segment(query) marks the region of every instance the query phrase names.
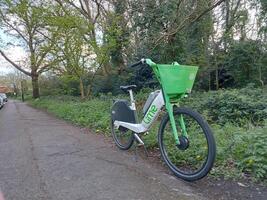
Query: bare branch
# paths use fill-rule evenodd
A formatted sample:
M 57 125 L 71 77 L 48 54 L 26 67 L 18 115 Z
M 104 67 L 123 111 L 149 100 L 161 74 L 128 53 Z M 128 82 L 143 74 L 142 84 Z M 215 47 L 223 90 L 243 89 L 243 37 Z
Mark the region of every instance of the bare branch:
M 97 7 L 97 13 L 93 21 L 93 24 L 95 24 L 97 20 L 100 15 L 100 9 L 102 0 L 100 0 L 98 3 L 98 0 L 92 0 L 96 3 Z
M 192 21 L 190 22 L 193 23 L 198 20 L 206 14 L 212 10 L 216 7 L 218 6 L 226 0 L 219 0 L 218 2 L 214 4 L 210 7 L 204 11 Z
M 5 17 L 3 13 L 1 11 L 0 14 L 2 19 L 6 24 L 8 26 L 13 30 L 18 33 L 21 38 L 22 36 L 22 38 L 28 45 L 29 42 L 26 38 L 20 31 L 18 31 L 20 30 L 15 27 L 10 23 L 8 21 Z
M 181 4 L 184 0 L 179 0 L 177 4 L 176 12 L 179 13 L 180 6 Z
M 87 12 L 83 5 L 82 0 L 79 0 L 80 5 L 82 10 L 83 10 L 84 13 L 88 13 Z
M 82 8 L 80 8 L 74 4 L 74 3 L 69 0 L 65 0 L 67 3 L 73 7 L 78 11 L 84 16 L 85 16 L 87 19 L 88 15 L 85 9 L 83 9 L 83 6 L 81 2 L 80 1 L 81 7 Z M 58 2 L 59 0 L 56 1 Z
M 62 59 L 56 59 L 47 64 L 41 67 L 37 73 L 39 74 L 43 74 L 41 73 L 48 71 L 53 68 L 53 66 L 61 62 L 62 61 L 64 60 Z
M 0 53 L 5 59 L 6 60 L 11 64 L 17 69 L 25 74 L 29 76 L 31 76 L 31 73 L 23 69 L 21 68 L 23 67 L 21 67 L 8 58 L 2 50 L 0 50 Z
M 192 19 L 195 13 L 193 12 L 188 16 L 180 23 L 179 24 L 174 30 L 169 30 L 171 31 L 167 32 L 161 36 L 154 42 L 155 44 L 153 48 L 148 51 L 151 51 L 156 48 L 159 44 L 159 42 L 163 40 L 166 37 L 175 35 L 177 33 L 185 27 L 187 23 L 185 22 L 189 21 L 189 24 L 192 24 L 201 18 L 206 14 L 225 1 L 226 0 L 218 0 L 218 1 L 208 8 L 199 14 L 199 15 Z
M 235 19 L 236 19 L 235 15 L 240 5 L 241 1 L 242 0 L 238 0 L 235 7 L 232 12 L 230 18 L 230 23 L 228 23 L 226 28 L 225 33 L 229 32 L 231 28 L 235 25 Z
M 51 50 L 55 45 L 56 44 L 55 39 L 57 35 L 53 35 L 52 38 L 51 38 L 47 36 L 41 32 L 37 31 L 40 34 L 45 38 L 50 41 L 49 47 L 48 45 L 46 48 L 46 50 L 45 50 L 38 55 L 36 61 L 36 66 L 39 67 L 43 61 L 44 59 Z

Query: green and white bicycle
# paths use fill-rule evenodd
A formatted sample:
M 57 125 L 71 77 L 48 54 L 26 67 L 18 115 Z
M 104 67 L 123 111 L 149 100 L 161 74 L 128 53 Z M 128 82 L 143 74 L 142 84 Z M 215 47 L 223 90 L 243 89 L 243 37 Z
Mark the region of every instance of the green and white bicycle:
M 161 154 L 164 161 L 173 173 L 178 177 L 188 181 L 194 181 L 202 178 L 208 174 L 212 167 L 215 159 L 216 151 L 216 146 L 213 134 L 208 124 L 199 113 L 189 108 L 179 107 L 179 100 L 191 92 L 192 87 L 197 73 L 198 67 L 194 66 L 179 65 L 176 61 L 172 64 L 157 64 L 149 59 L 143 59 L 130 67 L 133 67 L 144 64 L 151 67 L 161 85 L 161 90 L 157 90 L 151 93 L 145 104 L 143 109 L 144 117 L 142 121 L 138 123 L 136 108 L 132 90 L 137 87 L 135 85 L 121 86 L 121 89 L 129 92 L 131 102 L 124 100 L 115 100 L 111 112 L 111 119 L 112 135 L 115 142 L 118 147 L 123 150 L 129 149 L 135 141 L 143 145 L 145 144 L 140 137 L 141 134 L 148 132 L 152 125 L 156 120 L 160 112 L 166 108 L 167 113 L 162 118 L 158 133 L 158 141 Z

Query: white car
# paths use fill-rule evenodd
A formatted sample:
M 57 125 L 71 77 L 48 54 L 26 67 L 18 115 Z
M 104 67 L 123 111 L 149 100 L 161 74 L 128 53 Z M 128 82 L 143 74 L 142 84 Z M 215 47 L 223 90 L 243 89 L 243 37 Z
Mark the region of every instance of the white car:
M 4 103 L 8 101 L 7 95 L 4 93 L 0 93 L 0 97 L 2 97 L 2 98 L 4 102 Z
M 4 105 L 4 100 L 0 95 L 0 110 Z

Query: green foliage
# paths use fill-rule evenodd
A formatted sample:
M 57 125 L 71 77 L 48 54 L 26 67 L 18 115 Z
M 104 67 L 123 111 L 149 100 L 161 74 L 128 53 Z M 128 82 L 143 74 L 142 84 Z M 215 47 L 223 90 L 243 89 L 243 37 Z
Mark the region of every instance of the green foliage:
M 179 2 L 172 0 L 157 2 L 149 0 L 142 3 L 142 7 L 140 7 L 140 1 L 136 0 L 130 2 L 133 12 L 131 13 L 134 24 L 132 32 L 136 31 L 143 37 L 140 37 L 135 47 L 137 57 L 144 56 L 153 58 L 157 62 L 165 63 L 175 61 L 189 64 L 194 61 L 194 64 L 200 64 L 195 61 L 206 60 L 205 51 L 207 45 L 208 39 L 212 29 L 212 22 L 210 13 L 208 13 L 196 23 L 190 23 L 189 17 L 193 12 L 197 13 L 201 12 L 207 8 L 210 2 L 209 0 Z M 156 42 L 162 35 L 170 29 L 172 30 L 176 27 L 181 27 L 182 25 L 186 28 L 165 38 L 165 42 Z M 153 48 L 153 52 L 149 50 Z M 157 49 L 152 47 L 157 46 Z
M 247 40 L 249 41 L 236 42 L 232 44 L 225 58 L 225 66 L 231 73 L 238 84 L 239 85 L 244 85 L 250 82 L 254 82 L 259 84 L 259 68 L 262 64 L 261 62 L 261 58 L 264 53 L 260 47 L 260 41 L 259 41 Z M 265 73 L 266 74 L 267 72 L 265 68 L 263 68 Z
M 190 24 L 190 20 L 207 8 L 213 3 L 209 0 L 193 1 L 188 1 L 184 4 L 183 1 L 163 1 L 157 2 L 149 0 L 143 2 L 142 7 L 139 6 L 140 0 L 131 1 L 133 24 L 132 31 L 142 35 L 134 46 L 136 50 L 135 57 L 150 57 L 157 62 L 166 63 L 174 61 L 185 64 L 192 64 L 200 66 L 199 78 L 196 83 L 200 88 L 206 90 L 212 86 L 212 79 L 216 78 L 215 70 L 226 70 L 227 75 L 233 77 L 236 82 L 224 85 L 218 84 L 220 88 L 230 86 L 244 86 L 248 83 L 253 82 L 263 86 L 266 82 L 267 68 L 264 62 L 266 51 L 266 35 L 262 34 L 262 39 L 247 38 L 248 24 L 251 18 L 248 11 L 247 6 L 255 4 L 257 5 L 261 2 L 263 11 L 266 7 L 262 0 L 256 3 L 254 1 L 247 5 L 239 1 L 228 1 L 222 4 L 222 19 L 217 19 L 216 13 L 209 12 L 196 21 Z M 266 19 L 263 14 L 258 16 L 262 30 L 267 28 L 264 26 Z M 226 78 L 219 73 L 219 77 L 217 81 L 222 83 Z M 142 77 L 147 80 L 148 75 L 139 74 L 138 80 L 142 80 Z M 159 43 L 159 39 L 165 34 L 166 36 L 163 41 Z M 216 31 L 218 24 L 220 32 Z M 218 34 L 223 36 L 218 39 Z M 177 26 L 178 31 L 174 31 Z
M 39 81 L 40 89 L 40 94 L 43 96 L 55 95 L 60 94 L 64 94 L 61 89 L 60 86 L 61 83 L 59 78 L 55 76 L 53 76 L 45 77 L 41 76 Z
M 251 86 L 238 90 L 239 89 L 226 90 L 222 90 L 203 93 L 196 93 L 192 95 L 189 99 L 184 99 L 182 103 L 183 104 L 193 107 L 203 113 L 205 113 L 209 120 L 223 125 L 228 122 L 244 125 L 249 121 L 254 124 L 259 125 L 267 118 L 267 95 L 265 89 L 256 88 L 252 86 Z
M 251 125 L 248 127 L 240 127 L 230 123 L 228 123 L 223 126 L 213 124 L 212 128 L 214 132 L 217 146 L 217 153 L 215 166 L 211 173 L 218 176 L 219 175 L 223 176 L 227 178 L 236 178 L 247 177 L 250 173 L 252 180 L 266 180 L 267 170 L 267 165 L 266 160 L 267 156 L 266 139 L 267 141 L 266 130 L 266 125 L 267 125 L 266 121 L 264 127 L 255 127 Z
M 240 162 L 238 164 L 242 171 L 245 171 L 254 174 L 256 179 L 266 179 L 267 177 L 267 145 L 266 147 L 267 139 L 266 135 L 267 133 L 267 124 L 265 121 L 265 126 L 261 128 L 255 129 L 255 128 L 250 130 L 250 132 L 246 132 L 247 136 L 243 138 L 244 148 L 240 150 L 239 155 L 244 155 L 244 157 L 240 158 Z
M 43 108 L 53 113 L 57 116 L 64 119 L 74 123 L 75 124 L 86 127 L 90 127 L 92 129 L 96 132 L 101 132 L 109 135 L 109 124 L 110 126 L 109 111 L 110 103 L 107 101 L 100 101 L 99 99 L 95 99 L 88 101 L 80 102 L 78 98 L 71 97 L 67 96 L 62 96 L 52 97 L 48 97 L 41 99 L 31 101 L 31 104 L 40 108 Z
M 106 76 L 97 75 L 95 80 L 93 84 L 93 92 L 96 96 L 99 94 L 104 93 L 108 93 L 110 92 L 115 95 L 120 93 L 122 92 L 120 89 L 120 85 L 126 85 L 130 83 L 126 80 L 128 79 L 127 75 L 118 77 L 116 74 L 112 74 L 106 77 Z

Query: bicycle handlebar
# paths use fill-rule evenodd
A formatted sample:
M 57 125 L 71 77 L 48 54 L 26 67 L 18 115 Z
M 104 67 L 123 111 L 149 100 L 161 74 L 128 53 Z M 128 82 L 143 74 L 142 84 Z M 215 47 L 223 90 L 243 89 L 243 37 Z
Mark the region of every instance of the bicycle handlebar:
M 147 63 L 146 62 L 146 61 L 143 57 L 141 60 L 136 63 L 133 64 L 128 67 L 132 67 L 130 68 L 135 67 L 139 65 Z

